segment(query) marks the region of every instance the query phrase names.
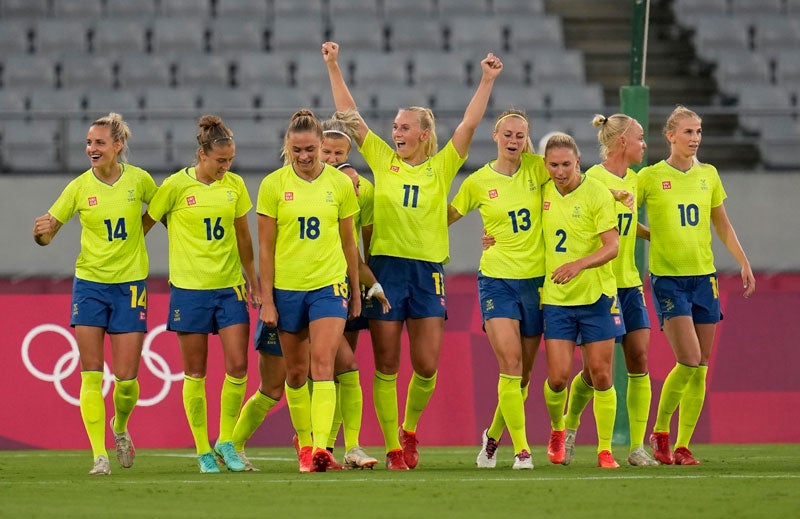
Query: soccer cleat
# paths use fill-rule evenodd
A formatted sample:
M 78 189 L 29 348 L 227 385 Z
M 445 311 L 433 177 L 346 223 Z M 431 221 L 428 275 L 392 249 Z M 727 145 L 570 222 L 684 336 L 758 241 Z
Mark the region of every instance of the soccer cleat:
M 333 455 L 333 448 L 328 448 L 326 449 L 331 455 L 331 462 L 327 469 L 329 471 L 338 471 L 343 470 L 351 467 L 346 467 L 341 464 L 337 461 Z
M 355 446 L 346 453 L 343 460 L 346 467 L 363 469 L 366 468 L 373 468 L 378 462 L 378 460 L 368 455 L 361 446 Z
M 387 470 L 409 470 L 409 468 L 405 461 L 403 451 L 400 449 L 396 449 L 387 453 L 386 458 L 386 466 Z
M 292 438 L 292 443 L 298 456 L 299 456 L 300 452 L 299 439 L 296 433 Z
M 512 467 L 515 470 L 532 470 L 534 466 L 531 455 L 528 451 L 523 449 L 522 451 L 516 455 L 515 454 L 514 463 Z
M 334 461 L 333 455 L 326 449 L 322 448 L 316 448 L 313 453 L 311 460 L 311 472 L 326 472 Z
M 244 450 L 236 452 L 245 467 L 244 471 L 260 471 L 260 469 L 254 467 L 250 461 L 247 457 Z
M 416 432 L 406 432 L 401 426 L 399 433 L 399 440 L 402 447 L 404 459 L 406 464 L 409 469 L 413 469 L 417 467 L 418 463 L 419 455 L 417 448 L 418 441 L 416 437 Z
M 478 468 L 495 468 L 496 464 L 496 451 L 500 442 L 492 438 L 488 437 L 488 429 L 485 429 L 482 434 L 482 448 L 477 457 L 476 463 Z
M 574 452 L 577 430 L 567 428 L 566 430 L 564 442 L 564 458 L 561 463 L 566 466 L 570 464 L 574 456 Z
M 628 459 L 628 464 L 632 466 L 656 466 L 660 464 L 648 454 L 646 452 L 642 446 L 641 446 L 630 452 Z
M 598 453 L 598 467 L 603 468 L 619 468 L 619 465 L 613 457 L 612 453 L 607 450 L 603 450 Z
M 700 465 L 700 462 L 694 457 L 689 449 L 685 447 L 678 447 L 674 452 L 674 461 L 675 465 Z
M 312 458 L 313 448 L 314 447 L 310 446 L 300 448 L 298 453 L 299 469 L 300 473 L 307 473 L 312 471 Z
M 107 457 L 102 455 L 98 455 L 94 461 L 93 469 L 89 471 L 89 475 L 109 475 L 111 471 L 110 470 L 110 465 L 109 461 Z
M 236 452 L 231 441 L 221 443 L 217 442 L 213 450 L 214 454 L 218 460 L 226 466 L 229 471 L 238 472 L 245 471 L 246 467 Z
M 551 429 L 551 433 L 548 446 L 547 456 L 551 463 L 556 464 L 562 464 L 565 458 L 565 430 L 556 431 Z
M 669 446 L 669 433 L 665 432 L 653 432 L 649 438 L 649 442 L 653 452 L 653 457 L 662 464 L 671 465 L 674 463 L 674 458 Z
M 113 416 L 110 423 L 114 439 L 117 458 L 120 465 L 124 468 L 129 468 L 133 466 L 135 455 L 135 450 L 129 432 L 125 431 L 122 433 L 116 433 L 113 428 L 114 420 Z
M 200 469 L 200 473 L 220 473 L 219 467 L 218 467 L 215 456 L 213 452 L 208 452 L 198 456 L 198 462 Z

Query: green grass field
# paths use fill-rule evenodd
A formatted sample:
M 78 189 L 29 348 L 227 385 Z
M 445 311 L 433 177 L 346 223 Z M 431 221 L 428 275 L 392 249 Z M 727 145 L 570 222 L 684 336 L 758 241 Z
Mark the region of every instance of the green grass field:
M 796 517 L 800 514 L 800 444 L 776 445 L 696 445 L 693 450 L 703 464 L 698 467 L 670 466 L 598 470 L 593 447 L 579 446 L 571 467 L 549 465 L 542 447 L 534 447 L 534 471 L 511 471 L 511 449 L 501 445 L 497 469 L 477 469 L 474 465 L 476 447 L 421 448 L 420 468 L 402 473 L 385 471 L 381 463 L 376 470 L 299 474 L 292 448 L 248 448 L 248 456 L 262 472 L 209 475 L 199 474 L 193 451 L 139 449 L 135 467 L 122 470 L 113 458 L 111 476 L 90 478 L 91 457 L 88 451 L 0 451 L 0 517 L 18 518 L 53 517 L 153 518 L 170 517 L 192 518 L 287 517 L 504 517 L 678 518 L 691 517 L 713 518 Z M 625 448 L 617 448 L 617 459 L 622 463 Z M 378 455 L 377 447 L 368 451 Z

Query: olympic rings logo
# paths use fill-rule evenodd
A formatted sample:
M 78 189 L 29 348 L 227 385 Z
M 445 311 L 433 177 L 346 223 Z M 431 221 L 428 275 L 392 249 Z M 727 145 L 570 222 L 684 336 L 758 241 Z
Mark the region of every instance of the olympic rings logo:
M 23 339 L 21 354 L 24 365 L 33 376 L 40 380 L 53 383 L 58 394 L 67 402 L 79 407 L 79 399 L 69 394 L 61 383 L 74 373 L 79 364 L 79 351 L 75 337 L 62 326 L 54 324 L 41 324 L 30 330 Z M 150 398 L 139 398 L 137 405 L 146 407 L 156 405 L 166 398 L 173 382 L 181 381 L 184 376 L 183 371 L 175 373 L 171 372 L 169 366 L 163 356 L 151 349 L 152 342 L 158 335 L 166 331 L 166 324 L 162 324 L 149 332 L 145 335 L 141 357 L 145 364 L 152 374 L 163 381 L 161 389 L 156 395 Z M 31 342 L 42 333 L 56 333 L 66 339 L 70 349 L 57 360 L 52 373 L 45 373 L 33 365 L 30 356 Z M 108 394 L 114 377 L 109 368 L 108 364 L 104 362 L 102 393 L 104 397 Z

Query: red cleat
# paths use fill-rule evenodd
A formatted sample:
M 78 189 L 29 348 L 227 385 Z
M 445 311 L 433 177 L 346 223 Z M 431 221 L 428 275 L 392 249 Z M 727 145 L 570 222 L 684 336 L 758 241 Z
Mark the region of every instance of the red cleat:
M 300 452 L 299 439 L 297 434 L 294 434 L 292 438 L 292 443 L 299 457 Z
M 669 433 L 665 432 L 653 432 L 649 438 L 649 442 L 653 451 L 653 457 L 659 462 L 666 465 L 672 465 L 675 461 L 669 446 Z
M 604 450 L 598 453 L 598 467 L 603 468 L 619 468 L 619 465 L 613 457 L 612 453 L 608 450 Z
M 692 452 L 688 448 L 684 447 L 678 447 L 674 452 L 674 461 L 675 465 L 700 465 L 700 463 L 697 459 L 693 457 Z
M 389 452 L 386 456 L 386 466 L 387 470 L 409 470 L 409 468 L 405 461 L 403 452 L 400 448 Z
M 328 451 L 331 455 L 331 462 L 327 468 L 327 470 L 332 471 L 338 471 L 343 470 L 346 468 L 338 462 L 336 460 L 332 450 L 328 450 Z
M 401 428 L 400 427 L 399 440 L 402 447 L 403 455 L 406 464 L 409 469 L 413 469 L 417 467 L 418 463 L 419 455 L 417 448 L 418 441 L 415 432 L 408 432 Z
M 307 473 L 312 471 L 312 457 L 313 447 L 308 446 L 300 448 L 298 453 L 299 467 L 299 471 L 302 473 Z
M 335 461 L 332 454 L 327 449 L 321 448 L 316 448 L 311 459 L 311 472 L 326 472 Z
M 556 431 L 551 429 L 551 433 L 548 445 L 547 455 L 550 462 L 554 464 L 562 464 L 565 458 L 565 430 Z

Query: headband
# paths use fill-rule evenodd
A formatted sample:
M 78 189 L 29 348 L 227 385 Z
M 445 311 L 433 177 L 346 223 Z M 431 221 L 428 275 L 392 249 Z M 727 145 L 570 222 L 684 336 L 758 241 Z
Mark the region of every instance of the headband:
M 494 128 L 495 132 L 497 128 L 502 121 L 508 118 L 513 117 L 517 117 L 521 119 L 527 123 L 525 124 L 529 124 L 527 120 L 523 115 L 515 113 L 511 113 L 504 116 L 498 119 L 494 126 Z
M 351 145 L 352 141 L 349 135 L 341 131 L 333 129 L 329 130 L 325 130 L 323 131 L 323 135 L 328 134 L 337 134 L 342 136 L 346 138 Z

